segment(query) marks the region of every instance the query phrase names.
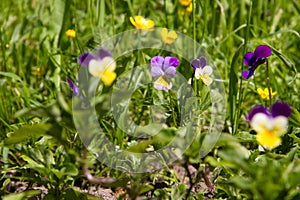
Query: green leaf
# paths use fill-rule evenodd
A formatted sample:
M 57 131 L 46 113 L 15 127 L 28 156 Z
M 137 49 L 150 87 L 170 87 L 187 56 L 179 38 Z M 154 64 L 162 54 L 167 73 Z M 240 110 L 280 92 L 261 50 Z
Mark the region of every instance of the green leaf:
M 37 124 L 33 125 L 26 125 L 15 131 L 15 132 L 8 136 L 8 137 L 4 142 L 5 145 L 10 145 L 20 143 L 30 138 L 37 137 L 44 135 L 52 128 L 52 125 L 50 124 Z
M 73 164 L 71 163 L 70 163 L 66 164 L 66 165 L 62 167 L 61 172 L 62 172 L 66 175 L 72 176 L 76 176 L 78 175 L 78 171 L 77 167 Z
M 41 194 L 41 190 L 28 190 L 20 193 L 12 194 L 7 195 L 3 197 L 3 200 L 20 200 L 29 199 L 36 196 Z
M 139 194 L 142 194 L 154 189 L 154 186 L 150 185 L 143 185 L 140 189 Z
M 0 76 L 1 75 L 8 77 L 9 77 L 18 81 L 22 82 L 22 79 L 17 75 L 13 73 L 9 72 L 0 72 Z

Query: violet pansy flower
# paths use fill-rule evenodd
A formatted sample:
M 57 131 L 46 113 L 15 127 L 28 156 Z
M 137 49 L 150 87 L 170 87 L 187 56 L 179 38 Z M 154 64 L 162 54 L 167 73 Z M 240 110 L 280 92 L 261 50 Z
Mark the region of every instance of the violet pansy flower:
M 287 103 L 276 101 L 270 110 L 262 105 L 258 105 L 253 108 L 249 113 L 247 118 L 249 121 L 251 126 L 257 133 L 256 138 L 257 142 L 265 148 L 270 150 L 280 145 L 281 141 L 281 136 L 287 131 L 288 123 L 288 118 L 292 112 L 290 107 Z
M 91 53 L 83 53 L 83 54 L 79 56 L 78 61 L 79 64 L 88 68 L 89 71 L 92 76 L 99 77 L 104 84 L 108 86 L 110 86 L 116 78 L 116 74 L 114 71 L 116 68 L 116 63 L 112 56 L 110 52 L 102 48 L 100 48 L 97 52 L 97 54 L 95 55 Z
M 257 47 L 256 48 L 254 52 L 247 52 L 244 57 L 244 61 L 245 65 L 249 66 L 250 68 L 242 73 L 242 76 L 247 79 L 251 77 L 252 76 L 259 65 L 264 64 L 267 62 L 266 59 L 267 57 L 271 56 L 272 52 L 271 48 L 269 46 L 265 45 L 261 45 Z
M 152 77 L 157 78 L 158 76 L 158 78 L 154 83 L 154 88 L 156 88 L 158 90 L 170 90 L 172 87 L 172 83 L 170 79 L 174 77 L 176 73 L 176 68 L 179 64 L 179 59 L 175 58 L 177 57 L 172 57 L 168 56 L 164 58 L 165 57 L 160 56 L 156 56 L 151 59 L 151 71 Z
M 70 80 L 67 76 L 66 80 L 70 87 L 73 92 L 73 96 L 78 96 L 80 94 L 80 90 L 79 87 L 74 84 L 71 80 L 71 78 Z
M 195 77 L 196 79 L 200 79 L 205 83 L 203 84 L 207 85 L 207 86 L 211 84 L 213 80 L 212 79 L 210 76 L 212 74 L 213 70 L 211 66 L 207 65 L 206 57 L 202 56 L 198 59 L 195 59 L 191 61 L 191 65 L 192 67 L 195 71 Z

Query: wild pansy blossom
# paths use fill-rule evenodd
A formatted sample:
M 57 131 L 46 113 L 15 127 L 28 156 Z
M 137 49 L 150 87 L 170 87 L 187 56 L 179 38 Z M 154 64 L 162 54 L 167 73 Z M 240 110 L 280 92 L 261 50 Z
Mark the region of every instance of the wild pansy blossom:
M 83 66 L 87 66 L 89 71 L 92 76 L 99 77 L 103 83 L 107 86 L 110 86 L 115 79 L 117 74 L 113 71 L 116 69 L 116 65 L 115 61 L 112 57 L 111 53 L 106 50 L 101 48 L 97 51 L 97 55 L 95 55 L 91 53 L 85 53 L 81 55 L 80 55 L 78 60 L 79 64 Z
M 65 34 L 66 34 L 67 37 L 71 38 L 75 38 L 76 36 L 76 31 L 72 29 L 68 29 L 70 30 L 67 30 Z
M 130 17 L 130 20 L 133 25 L 138 29 L 152 29 L 154 26 L 154 21 L 145 19 L 144 17 L 140 16 L 136 16 L 133 18 L 134 17 Z
M 168 29 L 164 28 L 162 28 L 161 33 L 160 31 L 161 37 L 164 43 L 168 44 L 172 44 L 177 38 L 178 36 L 176 32 L 174 31 L 168 31 Z
M 288 118 L 292 112 L 290 107 L 287 103 L 276 101 L 270 110 L 265 107 L 261 105 L 255 106 L 249 113 L 247 118 L 250 122 L 251 127 L 257 132 L 256 138 L 257 142 L 265 148 L 270 150 L 275 148 L 281 144 L 281 136 L 286 132 L 288 125 Z
M 269 90 L 270 89 L 266 88 L 263 90 L 262 88 L 258 88 L 257 91 L 261 98 L 264 99 L 268 99 L 269 101 Z M 271 97 L 272 97 L 276 95 L 277 94 L 276 90 L 274 93 L 270 87 Z
M 67 77 L 66 80 L 70 87 L 73 92 L 73 96 L 78 96 L 80 94 L 80 90 L 78 86 L 77 86 L 72 82 L 70 78 Z
M 196 79 L 200 79 L 205 83 L 203 84 L 207 85 L 207 86 L 211 84 L 213 80 L 209 76 L 212 74 L 213 70 L 211 66 L 207 65 L 207 62 L 205 57 L 201 56 L 200 59 L 195 59 L 191 61 L 191 65 L 192 67 L 195 71 L 195 77 Z
M 172 84 L 170 79 L 174 77 L 176 73 L 176 68 L 179 64 L 179 59 L 175 58 L 177 57 L 172 57 L 168 56 L 164 58 L 165 57 L 160 56 L 156 56 L 151 59 L 151 71 L 152 77 L 157 78 L 158 76 L 158 78 L 154 83 L 154 88 L 156 88 L 158 90 L 169 90 L 172 88 Z
M 265 45 L 261 45 L 257 47 L 256 48 L 254 52 L 247 52 L 244 57 L 244 61 L 245 65 L 249 66 L 250 68 L 242 73 L 242 76 L 247 79 L 251 77 L 254 73 L 256 69 L 259 65 L 267 63 L 266 62 L 266 58 L 270 56 L 271 56 L 272 52 L 271 48 L 269 46 Z

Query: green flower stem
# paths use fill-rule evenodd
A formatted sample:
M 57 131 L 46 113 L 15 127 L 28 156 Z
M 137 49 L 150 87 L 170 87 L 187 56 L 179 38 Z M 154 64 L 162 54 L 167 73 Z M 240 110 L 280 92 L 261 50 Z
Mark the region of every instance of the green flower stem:
M 173 101 L 172 103 L 171 91 L 170 90 L 168 91 L 170 104 L 172 111 L 172 115 L 174 126 L 177 127 L 177 125 L 175 111 Z
M 117 34 L 115 32 L 115 25 L 114 21 L 116 20 L 114 20 L 115 16 L 114 18 L 115 14 L 115 0 L 112 0 L 112 20 L 111 18 L 112 27 L 113 35 Z
M 267 80 L 268 87 L 269 97 L 269 109 L 271 107 L 272 103 L 272 99 L 271 88 L 270 77 L 268 64 L 268 60 L 266 58 L 266 66 Z
M 192 5 L 193 5 L 192 7 L 193 11 L 192 9 L 193 15 L 193 34 L 194 48 L 193 47 L 194 52 L 194 56 L 196 59 L 196 19 L 195 15 L 196 15 L 195 11 L 196 5 L 196 0 L 193 0 Z

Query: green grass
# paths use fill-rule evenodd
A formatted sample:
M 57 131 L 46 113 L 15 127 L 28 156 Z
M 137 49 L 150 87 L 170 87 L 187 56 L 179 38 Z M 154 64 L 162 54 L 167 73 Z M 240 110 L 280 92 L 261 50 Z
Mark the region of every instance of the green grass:
M 299 54 L 300 46 L 300 2 L 296 0 L 271 0 L 267 1 L 249 0 L 194 0 L 195 7 L 192 13 L 182 15 L 186 9 L 176 0 L 153 1 L 147 0 L 89 0 L 85 1 L 73 0 L 52 0 L 48 1 L 28 0 L 13 1 L 3 0 L 0 5 L 0 161 L 0 196 L 7 199 L 23 199 L 6 194 L 17 192 L 13 185 L 17 181 L 26 182 L 31 185 L 45 186 L 49 190 L 48 198 L 93 199 L 74 189 L 74 185 L 81 189 L 95 185 L 86 178 L 82 166 L 87 165 L 94 176 L 117 179 L 115 183 L 101 185 L 114 190 L 122 188 L 132 200 L 137 197 L 159 199 L 202 199 L 206 198 L 225 199 L 299 199 L 300 159 L 299 149 L 300 135 L 300 100 L 299 95 L 300 81 L 298 72 L 300 64 Z M 205 106 L 211 103 L 204 97 L 205 90 L 200 83 L 195 87 L 202 90 L 195 101 L 200 102 L 198 111 L 190 111 L 197 116 L 191 119 L 202 125 L 199 129 L 190 128 L 197 133 L 194 141 L 181 160 L 171 164 L 157 171 L 140 175 L 117 170 L 100 162 L 89 153 L 87 160 L 84 156 L 85 148 L 73 121 L 72 100 L 72 93 L 66 81 L 67 76 L 75 82 L 85 77 L 78 77 L 79 66 L 76 60 L 81 53 L 91 51 L 112 36 L 134 29 L 128 17 L 141 15 L 154 21 L 156 27 L 165 27 L 179 32 L 197 41 L 207 54 L 210 62 L 219 72 L 224 85 L 226 103 L 227 107 L 221 136 L 214 148 L 206 157 L 199 157 L 200 148 L 205 146 L 208 122 L 201 124 L 198 114 L 211 112 Z M 136 124 L 147 125 L 153 120 L 148 115 L 152 112 L 151 105 L 160 105 L 165 111 L 165 129 L 156 137 L 146 140 L 138 138 L 140 132 L 146 134 L 157 129 L 151 126 L 129 135 L 119 127 L 109 107 L 113 88 L 100 84 L 97 88 L 95 103 L 97 115 L 105 136 L 114 144 L 121 148 L 139 152 L 149 147 L 158 150 L 177 136 L 173 133 L 184 130 L 179 126 L 181 110 L 178 104 L 179 94 L 158 92 L 150 85 L 136 89 L 130 99 L 129 114 Z M 241 77 L 241 72 L 247 68 L 243 62 L 243 54 L 262 44 L 269 45 L 273 52 L 269 59 L 270 81 L 272 89 L 278 92 L 273 101 L 280 100 L 288 103 L 293 109 L 287 133 L 282 137 L 282 145 L 269 152 L 259 152 L 254 133 L 245 117 L 251 108 L 258 104 L 269 105 L 256 92 L 258 87 L 267 88 L 265 64 L 259 67 L 253 79 L 246 80 Z M 140 49 L 125 54 L 116 60 L 118 77 L 139 65 L 148 64 L 153 56 L 159 55 L 168 56 L 170 52 L 157 49 Z M 193 72 L 187 60 L 177 55 L 181 63 L 177 70 L 186 78 L 190 78 Z M 177 176 L 173 166 L 181 166 L 190 184 L 186 184 Z M 203 189 L 195 190 L 201 181 L 207 183 L 206 177 L 214 186 L 214 190 Z M 76 39 L 67 38 L 65 32 L 69 29 L 75 29 Z M 101 142 L 93 141 L 88 148 L 97 149 Z M 188 166 L 194 166 L 196 175 L 189 174 Z M 38 196 L 35 192 L 28 191 L 23 195 Z M 135 37 L 143 40 L 143 33 Z M 159 189 L 158 185 L 163 183 L 164 187 Z M 127 162 L 133 162 L 129 157 Z M 102 151 L 96 153 L 106 154 Z M 169 155 L 163 155 L 164 159 Z

